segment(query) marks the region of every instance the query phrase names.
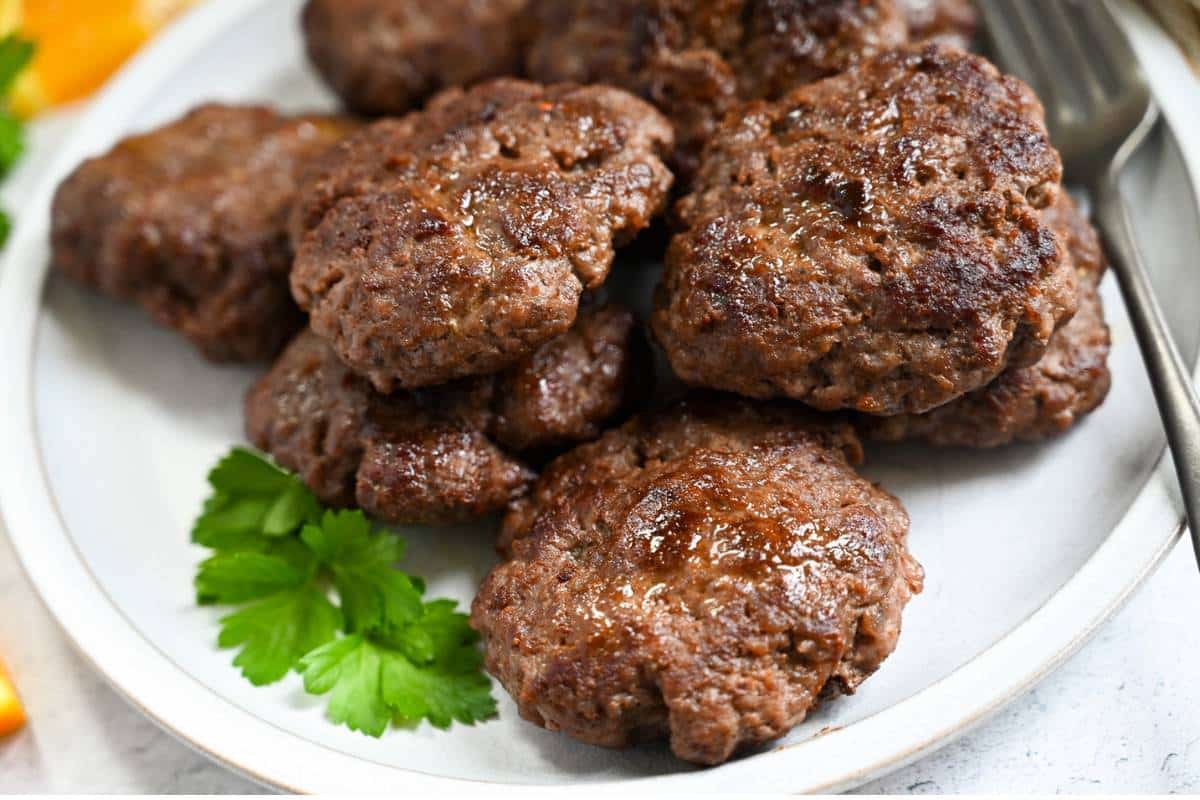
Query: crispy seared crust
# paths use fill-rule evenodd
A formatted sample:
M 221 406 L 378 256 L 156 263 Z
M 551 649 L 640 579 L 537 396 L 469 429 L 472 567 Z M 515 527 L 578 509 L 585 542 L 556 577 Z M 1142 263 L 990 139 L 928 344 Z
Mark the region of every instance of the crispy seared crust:
M 596 437 L 604 424 L 620 416 L 643 383 L 637 331 L 632 314 L 618 307 L 582 311 L 576 326 L 506 372 L 418 391 L 381 395 L 347 369 L 323 340 L 307 330 L 293 341 L 269 373 L 257 382 L 245 399 L 247 437 L 285 467 L 298 473 L 323 502 L 340 506 L 359 505 L 378 518 L 394 523 L 441 523 L 473 518 L 498 510 L 526 488 L 533 475 L 513 453 L 560 446 Z
M 382 391 L 427 386 L 505 369 L 572 325 L 583 290 L 598 287 L 607 276 L 616 244 L 631 238 L 663 207 L 672 177 L 658 156 L 670 148 L 671 130 L 665 119 L 647 104 L 622 91 L 605 87 L 544 86 L 502 79 L 464 92 L 450 91 L 434 99 L 425 111 L 397 120 L 382 120 L 342 143 L 312 172 L 292 219 L 297 255 L 291 276 L 293 295 L 311 315 L 311 327 L 330 342 L 342 360 Z
M 1027 86 L 973 55 L 933 45 L 890 52 L 841 75 L 801 88 L 776 103 L 752 104 L 711 142 L 694 189 L 677 207 L 683 230 L 670 242 L 664 277 L 657 293 L 653 327 L 676 372 L 688 382 L 757 397 L 788 396 L 826 410 L 849 408 L 873 414 L 921 413 L 984 385 L 1008 366 L 1030 365 L 1040 357 L 1056 327 L 1070 318 L 1075 306 L 1074 270 L 1039 214 L 1060 192 L 1061 165 L 1044 129 L 1042 108 Z
M 793 408 L 761 407 L 731 398 L 691 399 L 660 414 L 635 420 L 551 463 L 532 495 L 516 504 L 503 525 L 513 556 L 486 578 L 472 607 L 472 625 L 484 635 L 487 667 L 514 697 L 523 718 L 590 743 L 615 747 L 668 736 L 675 755 L 698 763 L 719 764 L 740 749 L 777 738 L 799 723 L 822 696 L 853 691 L 892 651 L 899 633 L 901 608 L 921 586 L 921 571 L 904 546 L 909 521 L 898 500 L 857 476 L 850 465 L 861 453 L 850 427 L 813 418 Z
M 538 30 L 527 59 L 529 75 L 541 81 L 605 82 L 626 88 L 654 102 L 676 125 L 677 145 L 672 165 L 684 181 L 694 173 L 700 152 L 724 115 L 745 99 L 775 98 L 797 86 L 844 70 L 859 59 L 907 41 L 904 15 L 896 0 L 702 0 L 693 3 L 676 0 L 534 0 L 530 9 Z
M 254 361 L 271 359 L 304 322 L 290 295 L 287 278 L 292 256 L 285 225 L 300 175 L 309 162 L 355 126 L 347 119 L 319 116 L 284 117 L 265 107 L 206 105 L 159 129 L 125 139 L 107 153 L 82 163 L 58 188 L 52 210 L 51 267 L 100 292 L 139 304 L 161 325 L 179 330 L 213 361 Z
M 402 114 L 413 109 L 441 89 L 471 84 L 489 78 L 520 73 L 528 32 L 526 0 L 308 0 L 301 21 L 308 55 L 323 77 L 351 110 L 368 115 Z
M 1059 202 L 1045 213 L 1044 220 L 1065 242 L 1079 275 L 1079 309 L 1073 319 L 1055 333 L 1045 354 L 1034 366 L 1008 369 L 987 386 L 925 414 L 858 420 L 864 435 L 877 440 L 921 439 L 940 446 L 993 447 L 1018 441 L 1037 441 L 1062 433 L 1103 403 L 1112 380 L 1106 363 L 1111 343 L 1097 286 L 1106 266 L 1095 232 L 1064 191 Z

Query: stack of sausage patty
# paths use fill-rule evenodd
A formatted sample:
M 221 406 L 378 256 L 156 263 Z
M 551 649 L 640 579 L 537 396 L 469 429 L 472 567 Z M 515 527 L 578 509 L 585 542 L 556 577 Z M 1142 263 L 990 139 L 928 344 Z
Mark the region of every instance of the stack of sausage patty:
M 896 647 L 904 605 L 922 588 L 923 572 L 906 547 L 910 522 L 899 500 L 859 475 L 864 439 L 984 448 L 1059 435 L 1105 399 L 1109 342 L 1098 291 L 1105 261 L 1094 232 L 1061 186 L 1061 165 L 1031 89 L 969 52 L 976 15 L 964 0 L 310 0 L 301 19 L 311 60 L 353 115 L 285 115 L 263 107 L 207 105 L 83 164 L 60 187 L 53 210 L 53 265 L 76 281 L 137 304 L 217 361 L 275 360 L 244 400 L 247 436 L 331 505 L 360 507 L 383 522 L 436 524 L 497 516 L 500 563 L 483 582 L 471 612 L 491 670 L 530 722 L 613 748 L 665 737 L 680 758 L 711 765 L 784 735 L 819 703 L 856 689 Z M 623 251 L 663 267 L 644 320 L 610 298 L 610 273 L 648 269 Z

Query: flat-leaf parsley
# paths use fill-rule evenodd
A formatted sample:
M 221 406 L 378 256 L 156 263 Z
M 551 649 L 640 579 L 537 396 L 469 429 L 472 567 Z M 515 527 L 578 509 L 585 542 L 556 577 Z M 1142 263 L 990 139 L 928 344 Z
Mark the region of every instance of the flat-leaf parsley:
M 25 150 L 25 126 L 10 111 L 7 100 L 14 82 L 29 64 L 35 54 L 35 43 L 13 33 L 0 37 L 0 178 L 8 174 Z M 7 240 L 11 226 L 11 221 L 7 213 L 0 209 L 0 247 Z
M 404 540 L 389 532 L 376 530 L 361 511 L 325 510 L 301 480 L 248 449 L 235 448 L 208 474 L 212 491 L 192 529 L 192 541 L 215 552 L 200 564 L 194 581 L 198 603 L 241 606 L 220 620 L 219 647 L 240 648 L 233 662 L 255 686 L 277 681 L 296 668 L 308 693 L 328 696 L 327 715 L 332 721 L 373 736 L 380 736 L 391 721 L 408 727 L 424 719 L 442 729 L 457 721 L 469 725 L 496 715 L 496 706 L 477 646 L 478 637 L 452 599 L 423 600 L 424 582 L 395 568 L 404 553 Z

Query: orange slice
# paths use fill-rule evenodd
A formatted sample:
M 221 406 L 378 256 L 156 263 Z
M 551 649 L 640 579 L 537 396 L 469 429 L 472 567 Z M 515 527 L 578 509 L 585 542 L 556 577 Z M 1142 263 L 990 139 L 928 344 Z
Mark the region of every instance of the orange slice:
M 10 105 L 18 116 L 29 116 L 45 108 L 82 98 L 99 86 L 148 39 L 176 14 L 193 4 L 195 0 L 39 0 L 0 0 L 0 31 L 16 30 L 37 43 L 37 51 L 31 64 L 14 85 Z
M 0 736 L 4 736 L 17 730 L 25 724 L 26 718 L 23 707 L 12 683 L 2 664 L 0 664 Z

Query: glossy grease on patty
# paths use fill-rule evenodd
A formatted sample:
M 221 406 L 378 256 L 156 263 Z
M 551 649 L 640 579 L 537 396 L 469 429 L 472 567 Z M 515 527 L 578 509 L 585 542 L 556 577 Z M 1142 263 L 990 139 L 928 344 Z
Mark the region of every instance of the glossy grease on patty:
M 467 379 L 423 390 L 378 394 L 366 380 L 351 373 L 322 339 L 308 330 L 299 335 L 246 396 L 245 411 L 247 437 L 288 469 L 296 472 L 323 502 L 338 506 L 358 505 L 377 518 L 394 523 L 444 523 L 474 518 L 503 508 L 510 499 L 522 493 L 533 475 L 516 454 L 566 445 L 598 436 L 603 425 L 620 416 L 642 389 L 644 363 L 634 319 L 628 311 L 611 306 L 583 311 L 573 329 L 545 344 L 525 360 L 501 374 Z
M 751 104 L 712 140 L 691 194 L 677 206 L 682 228 L 669 245 L 663 279 L 657 291 L 652 326 L 676 373 L 687 382 L 761 398 L 782 396 L 798 399 L 822 410 L 851 409 L 881 415 L 924 412 L 988 383 L 1006 367 L 1032 364 L 1042 355 L 1054 330 L 1075 312 L 1075 270 L 1040 214 L 1060 193 L 1061 164 L 1044 128 L 1042 107 L 1026 85 L 958 49 L 932 45 L 889 52 L 838 76 L 800 88 L 777 102 Z
M 464 91 L 450 90 L 435 98 L 424 111 L 399 119 L 379 121 L 341 143 L 311 172 L 291 222 L 298 253 L 291 276 L 294 297 L 311 315 L 311 325 L 354 371 L 369 378 L 379 391 L 428 386 L 505 369 L 572 325 L 583 290 L 596 288 L 605 280 L 617 246 L 635 236 L 664 205 L 672 177 L 659 157 L 671 144 L 671 127 L 655 109 L 625 92 L 608 87 L 542 86 L 517 80 L 499 80 Z
M 700 763 L 716 765 L 739 751 L 783 736 L 823 698 L 852 691 L 895 649 L 903 606 L 921 588 L 922 570 L 905 549 L 908 519 L 899 501 L 854 473 L 861 448 L 850 427 L 789 408 L 761 406 L 729 397 L 693 398 L 663 412 L 639 418 L 559 458 L 546 469 L 531 495 L 517 502 L 505 520 L 502 541 L 513 553 L 484 580 L 472 608 L 472 624 L 483 634 L 487 668 L 509 691 L 525 719 L 590 743 L 614 747 L 667 736 L 676 756 Z

